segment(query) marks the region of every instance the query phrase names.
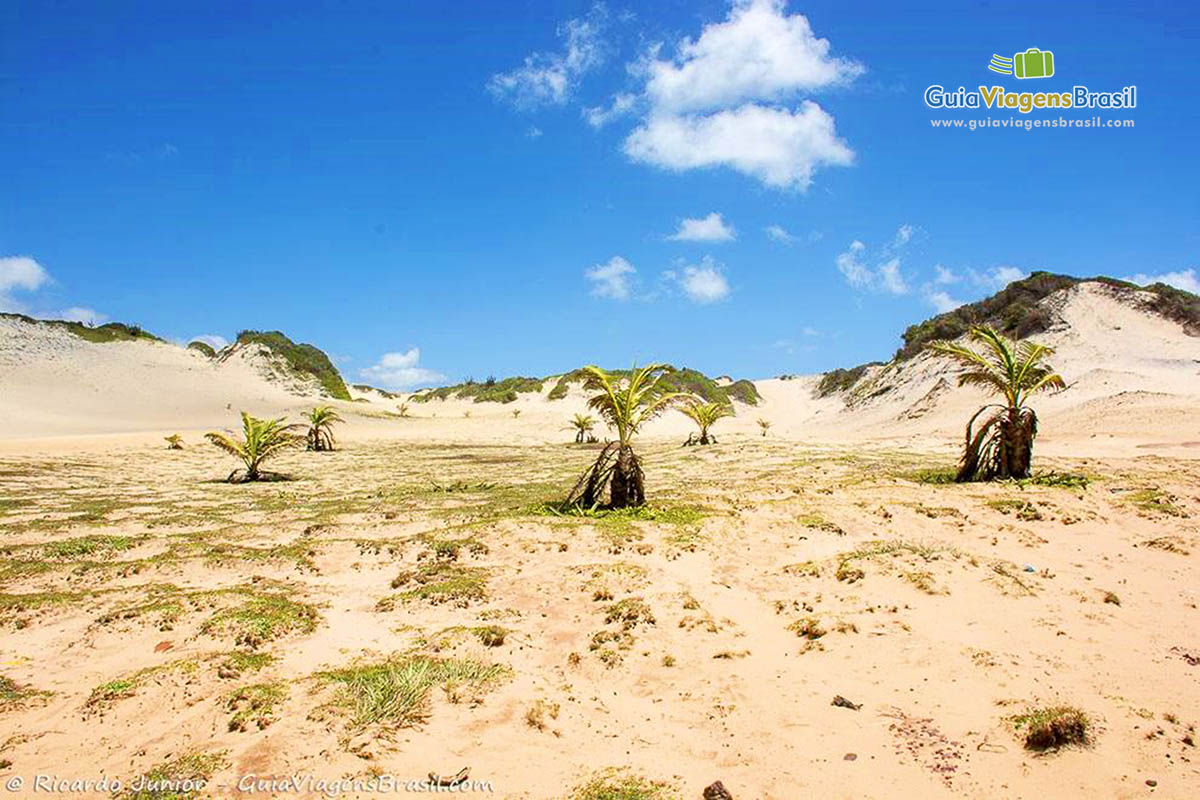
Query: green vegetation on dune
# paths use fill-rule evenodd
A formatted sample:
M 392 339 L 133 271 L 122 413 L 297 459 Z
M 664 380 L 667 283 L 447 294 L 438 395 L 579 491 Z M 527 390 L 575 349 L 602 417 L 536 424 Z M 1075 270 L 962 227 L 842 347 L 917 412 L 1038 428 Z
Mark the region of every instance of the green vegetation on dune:
M 709 403 L 727 404 L 735 400 L 748 405 L 757 405 L 761 398 L 755 386 L 751 381 L 742 379 L 723 386 L 697 370 L 686 368 L 680 368 L 664 373 L 658 385 L 660 390 L 665 393 L 681 392 L 694 395 Z M 552 400 L 565 397 L 570 383 L 582 383 L 586 378 L 583 368 L 561 375 L 547 397 Z M 614 380 L 628 379 L 631 370 L 604 370 Z
M 477 403 L 488 402 L 509 403 L 517 400 L 520 394 L 541 392 L 549 378 L 540 378 L 518 376 L 503 379 L 489 378 L 482 382 L 470 380 L 455 385 L 419 391 L 412 396 L 413 401 L 424 403 L 434 400 L 459 399 L 471 399 Z M 748 380 L 739 380 L 723 386 L 697 370 L 684 368 L 668 373 L 660 384 L 664 392 L 683 392 L 696 395 L 706 402 L 727 404 L 734 400 L 750 405 L 756 405 L 761 399 L 754 384 Z M 558 400 L 566 396 L 571 384 L 582 384 L 586 378 L 584 370 L 580 368 L 554 378 L 554 384 L 547 395 L 548 400 Z M 605 371 L 616 379 L 629 378 L 630 370 Z
M 187 346 L 187 349 L 196 351 L 209 358 L 214 358 L 216 355 L 216 351 L 207 343 L 198 340 L 190 342 Z
M 117 322 L 112 322 L 92 327 L 76 321 L 60 320 L 39 320 L 22 314 L 0 313 L 0 318 L 14 319 L 31 324 L 42 324 L 65 331 L 87 341 L 95 343 L 103 343 L 125 341 L 139 341 L 162 342 L 165 340 L 146 331 L 138 326 Z
M 340 374 L 324 352 L 310 344 L 296 344 L 280 331 L 240 331 L 237 337 L 237 345 L 258 344 L 264 346 L 273 354 L 283 359 L 294 372 L 309 376 L 317 380 L 325 394 L 332 398 L 342 400 L 351 400 L 350 394 Z
M 475 403 L 489 402 L 509 403 L 515 401 L 521 393 L 540 393 L 545 383 L 542 379 L 518 376 L 500 380 L 490 377 L 485 382 L 476 382 L 469 379 L 463 383 L 435 389 L 424 390 L 413 395 L 411 400 L 424 403 L 435 399 L 444 400 L 451 398 L 464 399 L 471 398 Z
M 818 385 L 816 392 L 818 397 L 826 397 L 832 394 L 848 390 L 857 383 L 869 367 L 876 366 L 882 366 L 882 362 L 870 362 L 847 369 L 838 368 L 825 373 Z
M 953 340 L 965 334 L 973 327 L 987 326 L 1013 338 L 1021 339 L 1045 331 L 1053 321 L 1049 312 L 1037 304 L 1054 292 L 1086 282 L 1097 282 L 1118 290 L 1143 291 L 1137 285 L 1107 277 L 1079 278 L 1039 271 L 1024 279 L 1015 281 L 992 296 L 936 316 L 908 328 L 903 335 L 904 345 L 896 352 L 895 360 L 907 360 L 919 354 L 927 344 L 937 340 Z M 1149 310 L 1183 325 L 1189 333 L 1200 334 L 1200 297 L 1164 284 L 1157 283 L 1144 288 L 1155 296 L 1149 303 Z
M 377 393 L 383 397 L 389 399 L 396 399 L 402 396 L 384 389 L 365 384 L 352 384 L 351 388 L 364 393 L 373 392 Z
M 902 335 L 903 345 L 894 353 L 893 364 L 914 358 L 933 342 L 954 340 L 966 334 L 974 327 L 989 327 L 1002 334 L 1018 340 L 1046 331 L 1053 322 L 1052 312 L 1038 304 L 1054 292 L 1087 282 L 1100 283 L 1120 292 L 1145 292 L 1151 295 L 1144 307 L 1153 313 L 1180 324 L 1189 335 L 1200 336 L 1200 297 L 1162 283 L 1141 287 L 1128 282 L 1102 276 L 1083 278 L 1036 271 L 1026 278 L 1011 283 L 1000 291 L 982 300 L 961 306 L 908 327 Z M 836 369 L 826 373 L 817 387 L 817 395 L 821 397 L 848 390 L 856 384 L 868 368 L 881 362 L 873 362 L 846 369 Z

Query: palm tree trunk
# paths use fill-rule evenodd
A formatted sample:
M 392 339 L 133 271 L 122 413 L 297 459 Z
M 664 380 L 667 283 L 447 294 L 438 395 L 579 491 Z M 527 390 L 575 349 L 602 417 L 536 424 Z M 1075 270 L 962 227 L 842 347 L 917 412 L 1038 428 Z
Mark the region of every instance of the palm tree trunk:
M 611 483 L 611 496 L 610 503 L 612 508 L 638 507 L 645 504 L 644 487 L 644 477 L 639 460 L 629 445 L 621 445 L 613 472 Z

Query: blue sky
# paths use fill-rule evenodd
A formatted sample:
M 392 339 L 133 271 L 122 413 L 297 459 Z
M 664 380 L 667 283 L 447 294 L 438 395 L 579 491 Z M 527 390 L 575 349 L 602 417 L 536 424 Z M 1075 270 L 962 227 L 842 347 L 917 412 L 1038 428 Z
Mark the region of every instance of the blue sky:
M 1197 17 L 1184 3 L 1042 4 L 720 2 L 447 4 L 399 2 L 15 2 L 0 6 L 0 310 L 137 323 L 167 337 L 232 336 L 241 328 L 277 329 L 329 351 L 347 377 L 399 388 L 469 376 L 554 373 L 589 361 L 618 366 L 654 358 L 741 377 L 817 371 L 892 355 L 903 327 L 1037 268 L 1070 274 L 1157 277 L 1196 290 L 1200 209 L 1196 147 Z M 929 84 L 1030 91 L 1139 89 L 1137 108 L 1097 111 L 931 110 L 922 99 Z M 1135 120 L 1133 129 L 933 129 L 931 119 L 1091 118 Z M 1023 81 L 987 71 L 988 59 L 1032 48 L 1054 51 L 1056 76 Z

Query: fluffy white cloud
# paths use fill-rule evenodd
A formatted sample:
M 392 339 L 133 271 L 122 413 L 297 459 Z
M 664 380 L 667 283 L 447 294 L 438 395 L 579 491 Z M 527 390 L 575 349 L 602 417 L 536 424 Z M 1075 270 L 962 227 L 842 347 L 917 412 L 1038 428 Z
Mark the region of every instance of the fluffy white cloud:
M 658 111 L 673 113 L 692 112 L 734 106 L 747 100 L 784 101 L 801 92 L 847 82 L 863 72 L 862 66 L 850 61 L 831 57 L 829 40 L 817 38 L 803 14 L 785 15 L 785 0 L 735 0 L 726 21 L 706 26 L 696 40 L 685 39 L 677 45 L 675 58 L 667 60 L 651 57 L 642 64 L 647 76 L 645 92 Z
M 630 133 L 624 144 L 625 153 L 636 161 L 678 171 L 708 167 L 726 166 L 756 178 L 769 186 L 804 190 L 809 186 L 815 169 L 824 165 L 850 165 L 855 155 L 836 134 L 833 118 L 814 102 L 806 101 L 795 111 L 751 104 L 706 115 L 675 115 L 653 114 Z
M 30 291 L 36 290 L 49 281 L 49 275 L 43 267 L 34 259 L 24 256 L 0 257 L 0 292 L 6 292 L 15 289 Z
M 706 256 L 699 265 L 684 265 L 681 270 L 664 272 L 665 279 L 675 281 L 689 299 L 698 304 L 709 304 L 723 300 L 729 296 L 731 290 L 727 281 L 718 265 L 711 258 Z
M 592 295 L 597 297 L 622 301 L 630 299 L 632 295 L 632 277 L 636 272 L 636 268 L 624 258 L 619 256 L 615 256 L 605 263 L 596 265 L 584 272 L 586 279 L 592 283 Z
M 891 243 L 874 257 L 867 257 L 865 244 L 858 240 L 852 241 L 847 250 L 835 257 L 835 264 L 851 286 L 857 289 L 900 295 L 909 293 L 910 289 L 903 275 L 900 257 L 896 254 L 912 238 L 913 229 L 905 224 L 899 228 Z
M 781 226 L 776 224 L 772 224 L 764 228 L 765 233 L 771 240 L 785 244 L 792 244 L 797 238 Z
M 73 306 L 56 313 L 58 318 L 69 321 L 79 322 L 89 326 L 102 324 L 109 320 L 108 316 L 90 308 L 85 307 Z
M 611 104 L 606 108 L 602 106 L 584 108 L 583 113 L 584 119 L 594 128 L 599 128 L 612 121 L 628 114 L 634 110 L 637 100 L 635 95 L 627 93 L 619 93 L 613 97 Z
M 848 82 L 864 70 L 859 64 L 830 56 L 830 42 L 816 37 L 804 15 L 786 15 L 784 0 L 735 0 L 726 20 L 705 26 L 696 40 L 686 38 L 679 42 L 672 57 L 660 58 L 661 45 L 654 46 L 631 70 L 644 78 L 643 97 L 647 114 L 624 141 L 624 152 L 635 161 L 678 171 L 712 167 L 729 167 L 775 188 L 806 190 L 816 168 L 853 163 L 853 151 L 836 134 L 833 117 L 810 99 L 795 108 L 785 107 L 807 91 Z
M 488 84 L 489 89 L 496 98 L 511 102 L 519 108 L 530 108 L 543 105 L 560 105 L 566 102 L 581 77 L 603 63 L 606 55 L 606 48 L 601 35 L 606 23 L 607 13 L 602 5 L 597 4 L 586 17 L 570 20 L 559 27 L 557 34 L 564 43 L 563 51 L 552 53 L 534 53 L 526 57 L 522 65 L 510 71 L 493 75 Z
M 370 383 L 392 389 L 407 389 L 436 383 L 445 380 L 445 375 L 420 366 L 420 349 L 415 347 L 403 352 L 395 352 L 385 353 L 376 364 L 359 370 L 359 375 Z
M 1163 283 L 1194 294 L 1200 294 L 1200 281 L 1194 268 L 1183 270 L 1151 275 L 1151 274 L 1140 273 L 1130 277 L 1128 281 L 1144 286 L 1156 283 Z
M 952 297 L 946 292 L 942 290 L 925 291 L 925 299 L 940 313 L 945 313 L 953 310 L 963 305 L 963 302 Z
M 736 230 L 725 222 L 721 214 L 717 212 L 712 212 L 702 218 L 686 218 L 681 221 L 677 232 L 668 238 L 674 241 L 692 241 L 715 242 L 730 241 L 736 239 Z
M 10 295 L 14 291 L 35 291 L 51 280 L 49 274 L 36 260 L 25 256 L 0 257 L 0 312 L 25 312 L 25 306 Z

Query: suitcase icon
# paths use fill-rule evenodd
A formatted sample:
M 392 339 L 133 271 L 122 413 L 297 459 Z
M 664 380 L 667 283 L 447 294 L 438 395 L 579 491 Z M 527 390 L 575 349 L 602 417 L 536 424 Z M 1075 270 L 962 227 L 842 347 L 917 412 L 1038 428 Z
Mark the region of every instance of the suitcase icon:
M 1052 51 L 1042 51 L 1037 48 L 1030 48 L 1023 53 L 1014 54 L 1014 74 L 1018 79 L 1041 78 L 1054 76 L 1054 59 Z

